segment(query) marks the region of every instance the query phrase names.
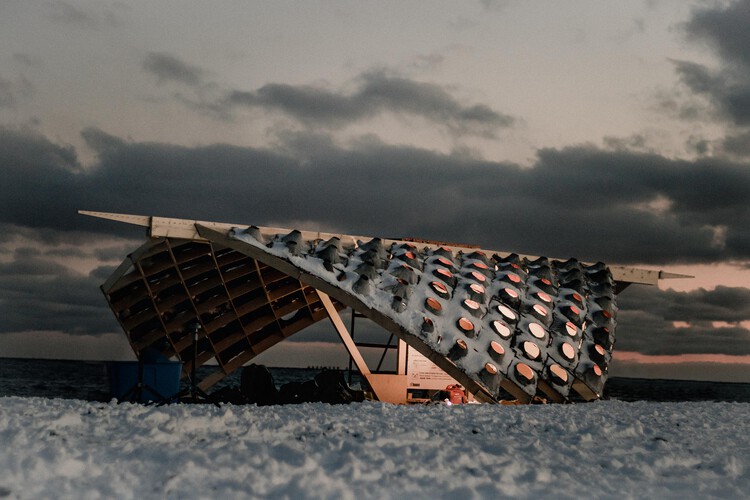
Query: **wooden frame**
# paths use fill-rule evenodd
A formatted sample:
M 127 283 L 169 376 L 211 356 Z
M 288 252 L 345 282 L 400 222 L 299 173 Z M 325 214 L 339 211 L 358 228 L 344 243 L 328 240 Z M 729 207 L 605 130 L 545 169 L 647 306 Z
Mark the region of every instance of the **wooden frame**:
M 388 312 L 366 304 L 361 297 L 263 247 L 233 237 L 233 225 L 229 224 L 81 211 L 82 214 L 148 227 L 149 240 L 128 256 L 101 288 L 139 359 L 148 350 L 155 350 L 167 357 L 174 357 L 183 362 L 183 375 L 189 374 L 192 367 L 191 340 L 187 330 L 195 321 L 201 325 L 196 366 L 215 360 L 218 368 L 198 384 L 201 389 L 206 390 L 268 348 L 322 319 L 329 318 L 360 372 L 381 401 L 406 402 L 405 345 L 413 347 L 466 387 L 480 401 L 497 401 L 498 395 L 474 375 L 469 374 L 419 335 L 394 319 Z M 370 371 L 337 312 L 348 306 L 399 337 L 398 372 L 391 375 L 375 374 Z M 655 284 L 661 279 L 685 276 L 635 268 L 611 267 L 608 271 L 616 282 L 618 292 L 632 283 Z M 301 231 L 297 236 L 305 241 L 343 241 L 355 246 L 365 238 L 348 235 Z M 509 376 L 499 380 L 501 391 L 522 402 L 529 402 L 532 395 Z M 595 399 L 601 394 L 582 376 L 568 385 L 585 399 Z M 539 377 L 538 389 L 552 401 L 563 402 L 568 397 Z M 416 251 L 431 252 L 435 244 L 402 240 L 382 240 L 385 245 L 408 245 Z M 278 228 L 253 228 L 260 238 L 269 241 L 291 231 Z M 476 248 L 465 246 L 441 247 L 450 252 L 475 252 Z

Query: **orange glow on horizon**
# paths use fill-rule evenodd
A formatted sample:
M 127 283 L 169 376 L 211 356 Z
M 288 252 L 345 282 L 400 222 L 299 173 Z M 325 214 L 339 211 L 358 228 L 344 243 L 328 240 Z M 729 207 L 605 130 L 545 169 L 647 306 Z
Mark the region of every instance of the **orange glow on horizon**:
M 711 363 L 734 364 L 746 364 L 750 365 L 750 355 L 705 354 L 662 355 L 645 355 L 637 352 L 623 351 L 615 351 L 613 356 L 614 360 L 622 362 L 633 362 L 643 364 L 671 364 L 694 363 Z

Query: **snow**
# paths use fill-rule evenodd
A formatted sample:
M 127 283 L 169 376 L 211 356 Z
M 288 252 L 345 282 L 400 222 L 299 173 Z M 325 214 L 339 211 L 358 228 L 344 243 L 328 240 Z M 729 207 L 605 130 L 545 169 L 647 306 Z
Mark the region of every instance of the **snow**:
M 750 490 L 750 404 L 709 402 L 665 403 L 606 401 L 573 405 L 504 406 L 500 405 L 402 406 L 371 402 L 339 406 L 312 404 L 262 407 L 253 406 L 173 405 L 162 407 L 55 399 L 0 397 L 0 498 L 456 498 L 606 497 L 645 498 L 745 498 Z

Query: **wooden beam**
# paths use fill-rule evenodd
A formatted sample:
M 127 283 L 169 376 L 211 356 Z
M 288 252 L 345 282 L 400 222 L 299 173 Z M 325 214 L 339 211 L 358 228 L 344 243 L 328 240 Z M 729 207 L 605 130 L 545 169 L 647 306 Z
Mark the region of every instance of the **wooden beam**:
M 641 284 L 650 285 L 657 285 L 660 279 L 678 279 L 693 278 L 693 276 L 665 272 L 658 270 L 651 270 L 619 266 L 609 266 L 610 271 L 614 280 L 620 282 Z
M 326 293 L 316 290 L 316 292 L 325 308 L 332 323 L 338 334 L 361 374 L 369 379 L 371 373 L 364 360 L 360 352 L 337 311 L 330 298 Z
M 400 404 L 406 404 L 406 374 L 375 374 L 371 373 L 339 314 L 328 295 L 323 292 L 316 290 L 335 328 L 351 357 L 362 375 L 367 381 L 376 397 L 379 401 Z
M 407 375 L 407 345 L 404 340 L 399 338 L 398 342 L 397 361 L 397 374 L 402 375 Z
M 151 223 L 151 217 L 147 216 L 124 214 L 120 214 L 94 211 L 78 210 L 78 214 L 120 222 L 145 227 L 149 227 Z
M 201 234 L 200 226 L 226 234 L 230 229 L 237 227 L 247 227 L 247 224 L 236 224 L 147 216 L 143 216 L 79 210 L 79 214 L 148 227 L 152 237 L 168 237 L 200 240 L 209 239 Z M 640 269 L 623 266 L 609 266 L 615 281 L 652 285 L 657 284 L 660 279 L 692 278 L 693 276 L 684 275 L 655 270 Z M 304 239 L 308 240 L 321 239 L 326 240 L 336 236 L 344 242 L 368 241 L 371 237 L 313 231 L 300 231 Z M 271 237 L 276 235 L 289 233 L 291 230 L 287 228 L 259 227 L 260 233 L 265 237 Z M 477 250 L 477 246 L 454 244 L 445 246 L 455 251 Z M 481 249 L 486 253 L 504 256 L 510 252 L 487 249 Z M 420 249 L 438 246 L 415 241 L 413 244 Z M 384 246 L 395 242 L 401 242 L 407 240 L 383 239 Z M 538 256 L 519 255 L 519 257 L 534 260 Z

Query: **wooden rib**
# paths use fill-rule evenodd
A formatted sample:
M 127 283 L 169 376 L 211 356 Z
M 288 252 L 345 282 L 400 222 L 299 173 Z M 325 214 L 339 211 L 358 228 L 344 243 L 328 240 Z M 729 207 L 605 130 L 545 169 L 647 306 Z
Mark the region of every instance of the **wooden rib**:
M 235 280 L 244 276 L 255 275 L 257 274 L 257 269 L 254 263 L 254 259 L 248 259 L 248 263 L 244 266 L 238 267 L 233 268 L 227 271 L 220 271 L 224 277 L 225 281 L 230 282 Z
M 230 292 L 234 297 L 238 297 L 247 293 L 257 290 L 263 286 L 259 279 L 256 279 L 252 281 L 246 281 L 233 285 L 228 282 L 227 284 Z M 228 281 L 236 281 L 237 277 L 233 280 Z
M 237 307 L 237 313 L 240 318 L 247 316 L 247 315 L 264 307 L 269 304 L 265 296 L 260 296 L 262 297 L 257 297 Z
M 168 253 L 175 264 L 174 268 L 179 277 L 186 294 L 189 306 L 174 319 L 170 321 L 168 325 L 165 324 L 165 333 L 173 331 L 175 326 L 180 325 L 183 331 L 189 323 L 196 320 L 204 332 L 206 329 L 197 312 L 197 309 L 193 297 L 180 268 L 177 264 L 178 261 L 173 251 L 172 245 L 169 239 L 165 239 L 165 244 Z M 178 358 L 184 363 L 186 360 L 182 358 L 182 349 L 178 349 L 176 343 L 174 347 Z M 176 247 L 178 250 L 183 246 L 178 239 Z M 200 366 L 203 362 L 198 362 L 203 358 L 199 357 L 196 366 Z M 178 318 L 187 314 L 187 318 L 183 318 L 177 321 Z M 208 342 L 213 350 L 213 347 L 209 337 Z M 170 335 L 165 335 L 171 340 Z
M 587 384 L 580 379 L 576 378 L 573 383 L 572 388 L 575 391 L 583 398 L 588 401 L 599 399 L 601 396 L 589 388 Z
M 248 350 L 239 354 L 235 357 L 230 360 L 225 366 L 225 376 L 233 372 L 255 357 L 257 354 L 250 350 Z M 207 386 L 210 387 L 222 379 L 218 379 L 210 385 Z
M 267 293 L 270 302 L 272 302 L 289 295 L 302 290 L 302 286 L 300 285 L 299 281 L 295 280 L 278 288 L 272 290 Z
M 562 395 L 543 379 L 539 378 L 537 383 L 537 387 L 547 396 L 555 403 L 561 403 L 565 401 L 565 399 Z
M 174 307 L 183 302 L 189 301 L 189 298 L 184 289 L 185 288 L 180 287 L 180 292 L 163 299 L 157 298 L 157 303 L 159 307 L 160 313 L 164 314 L 170 311 Z
M 143 296 L 134 294 L 132 289 L 129 294 L 117 299 L 111 299 L 111 303 L 113 304 L 113 307 L 119 311 L 130 308 L 137 303 L 143 300 Z M 140 277 L 138 282 L 140 286 L 137 288 L 141 291 L 146 291 L 146 287 L 142 277 Z
M 170 260 L 168 254 L 166 254 L 165 257 L 160 257 L 159 262 L 148 262 L 143 265 L 143 260 L 138 260 L 139 266 L 144 277 L 145 276 L 151 276 L 170 268 L 174 266 L 174 261 Z
M 217 269 L 215 263 L 209 258 L 211 257 L 207 255 L 201 257 L 201 262 L 196 262 L 190 266 L 184 266 L 184 263 L 177 266 L 180 270 L 181 275 L 185 281 L 190 281 L 190 280 L 206 273 L 212 272 Z
M 230 298 L 224 294 L 218 293 L 220 294 L 215 295 L 204 301 L 196 303 L 198 310 L 198 314 L 201 315 L 209 313 L 213 310 L 216 310 L 220 306 L 224 304 L 229 304 L 231 308 Z M 226 292 L 223 289 L 222 292 Z
M 142 279 L 140 274 L 134 267 L 133 271 L 126 274 L 116 281 L 115 286 L 112 287 L 105 292 L 110 295 L 114 295 Z M 130 297 L 127 294 L 126 297 Z M 132 267 L 132 260 L 131 265 Z
M 282 332 L 284 337 L 288 337 L 319 321 L 315 319 L 308 315 L 305 315 L 291 323 L 285 324 Z
M 261 316 L 254 319 L 246 325 L 244 325 L 245 329 L 248 333 L 248 335 L 252 335 L 254 333 L 267 326 L 276 322 L 276 317 L 272 314 L 268 314 L 270 315 Z
M 217 252 L 216 248 L 214 251 L 215 258 L 218 264 L 222 267 L 242 261 L 248 259 L 248 257 L 240 252 L 227 247 L 223 247 L 217 251 L 221 251 L 227 250 L 226 252 L 218 256 L 216 254 Z
M 167 278 L 162 280 L 155 284 L 149 284 L 151 291 L 157 296 L 164 291 L 170 288 L 180 284 L 180 278 L 176 271 Z
M 138 353 L 152 344 L 164 336 L 163 332 L 159 330 L 156 330 L 148 332 L 137 339 L 139 340 L 133 342 L 134 350 Z
M 278 319 L 283 321 L 283 317 L 288 315 L 295 311 L 306 309 L 306 305 L 305 301 L 300 298 L 290 302 L 279 307 L 274 309 L 274 313 Z
M 197 386 L 200 390 L 207 391 L 211 387 L 220 381 L 228 375 L 221 370 L 217 370 L 209 375 L 198 383 Z
M 246 344 L 246 348 L 250 350 L 251 345 L 244 334 L 241 330 L 237 330 L 232 332 L 225 338 L 215 344 L 217 355 L 219 356 L 228 348 L 234 345 L 244 341 Z

